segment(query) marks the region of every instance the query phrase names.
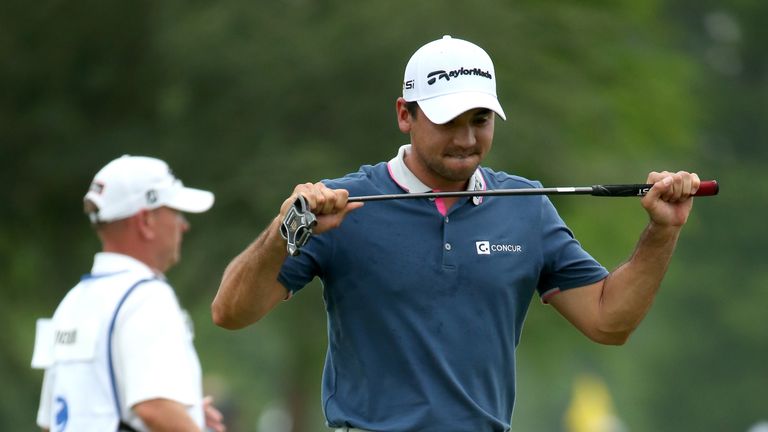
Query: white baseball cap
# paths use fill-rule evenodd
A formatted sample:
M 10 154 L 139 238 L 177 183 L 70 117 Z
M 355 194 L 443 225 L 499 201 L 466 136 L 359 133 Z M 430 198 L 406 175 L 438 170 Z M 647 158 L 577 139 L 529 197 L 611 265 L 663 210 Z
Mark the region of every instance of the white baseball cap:
M 184 212 L 197 213 L 206 212 L 214 203 L 214 194 L 208 191 L 186 187 L 173 174 L 166 162 L 150 157 L 125 155 L 110 162 L 96 174 L 84 199 L 93 203 L 99 210 L 88 215 L 92 223 L 115 221 L 129 217 L 145 209 L 149 210 L 165 206 Z
M 406 66 L 403 85 L 403 97 L 407 102 L 417 101 L 421 109 L 432 123 L 443 124 L 468 110 L 476 108 L 487 108 L 497 113 L 501 118 L 507 120 L 504 112 L 497 99 L 495 73 L 491 58 L 483 49 L 473 43 L 446 35 L 441 39 L 428 43 L 417 50 L 412 56 Z

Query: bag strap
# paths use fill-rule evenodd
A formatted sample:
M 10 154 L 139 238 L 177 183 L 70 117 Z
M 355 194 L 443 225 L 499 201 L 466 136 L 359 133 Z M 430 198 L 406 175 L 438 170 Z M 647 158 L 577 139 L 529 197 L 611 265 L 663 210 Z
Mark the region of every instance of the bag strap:
M 139 432 L 122 420 L 122 414 L 119 401 L 116 379 L 114 371 L 112 349 L 112 342 L 114 330 L 118 314 L 127 297 L 140 285 L 147 282 L 158 279 L 154 277 L 140 280 L 133 285 L 127 290 L 118 303 L 112 317 L 109 327 L 107 343 L 107 352 L 110 377 L 111 384 L 117 415 L 119 419 L 118 432 L 126 431 L 127 432 Z

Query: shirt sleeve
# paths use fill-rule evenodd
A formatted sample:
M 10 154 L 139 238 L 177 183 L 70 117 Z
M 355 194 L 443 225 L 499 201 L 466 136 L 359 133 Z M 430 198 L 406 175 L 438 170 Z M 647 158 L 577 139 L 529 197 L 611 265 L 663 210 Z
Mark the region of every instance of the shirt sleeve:
M 305 246 L 301 248 L 300 255 L 287 257 L 278 276 L 278 281 L 286 287 L 292 296 L 310 282 L 317 276 L 322 277 L 323 257 L 327 257 L 332 248 L 332 241 L 333 231 L 329 231 L 319 235 L 313 236 Z
M 588 285 L 607 277 L 609 272 L 587 252 L 581 246 L 547 197 L 542 197 L 542 249 L 544 265 L 538 288 L 539 293 L 544 300 L 560 291 Z
M 187 316 L 181 309 L 172 288 L 160 280 L 141 285 L 128 297 L 118 318 L 119 325 L 115 331 L 115 371 L 123 400 L 122 405 L 127 408 L 143 401 L 158 398 L 170 399 L 187 406 L 198 405 L 202 397 L 200 365 L 192 342 L 193 336 Z

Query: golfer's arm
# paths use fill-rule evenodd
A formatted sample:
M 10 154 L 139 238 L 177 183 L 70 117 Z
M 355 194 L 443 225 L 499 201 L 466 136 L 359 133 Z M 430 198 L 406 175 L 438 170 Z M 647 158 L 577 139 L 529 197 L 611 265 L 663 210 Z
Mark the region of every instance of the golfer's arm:
M 264 232 L 228 265 L 223 275 L 220 286 L 212 304 L 212 316 L 215 324 L 228 329 L 239 329 L 258 321 L 287 296 L 287 290 L 276 278 L 287 255 L 285 241 L 279 234 L 280 217 L 274 219 Z
M 670 226 L 661 226 L 650 223 L 644 231 L 631 258 L 600 282 L 584 287 L 565 291 L 550 299 L 550 303 L 564 316 L 591 339 L 599 343 L 617 345 L 623 344 L 640 323 L 650 308 L 668 267 L 680 233 L 680 227 Z

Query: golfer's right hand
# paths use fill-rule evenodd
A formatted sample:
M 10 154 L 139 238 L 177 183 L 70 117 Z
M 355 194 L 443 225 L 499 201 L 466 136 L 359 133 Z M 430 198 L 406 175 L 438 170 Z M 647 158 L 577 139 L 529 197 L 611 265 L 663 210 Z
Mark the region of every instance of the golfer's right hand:
M 348 212 L 364 206 L 362 202 L 348 203 L 349 193 L 344 189 L 330 189 L 321 182 L 316 183 L 306 183 L 297 185 L 294 189 L 293 193 L 289 198 L 285 200 L 281 207 L 280 214 L 281 219 L 285 217 L 288 211 L 296 200 L 298 194 L 300 194 L 305 198 L 310 209 L 315 215 L 317 219 L 317 224 L 313 230 L 316 235 L 339 226 Z

